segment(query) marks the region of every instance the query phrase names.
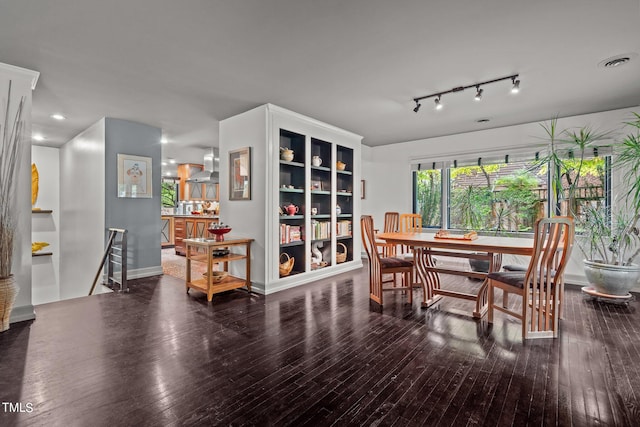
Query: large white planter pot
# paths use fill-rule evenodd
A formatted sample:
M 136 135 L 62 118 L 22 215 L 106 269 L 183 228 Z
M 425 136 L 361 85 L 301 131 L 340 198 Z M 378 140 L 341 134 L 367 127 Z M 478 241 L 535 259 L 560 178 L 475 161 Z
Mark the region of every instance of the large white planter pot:
M 633 264 L 628 266 L 605 264 L 594 261 L 584 260 L 585 274 L 590 284 L 594 287 L 596 291 L 604 294 L 620 296 L 626 296 L 629 292 L 636 284 L 640 278 L 640 266 Z
M 16 283 L 13 274 L 7 278 L 0 279 L 0 332 L 8 330 L 10 322 L 10 317 L 18 291 L 18 287 Z

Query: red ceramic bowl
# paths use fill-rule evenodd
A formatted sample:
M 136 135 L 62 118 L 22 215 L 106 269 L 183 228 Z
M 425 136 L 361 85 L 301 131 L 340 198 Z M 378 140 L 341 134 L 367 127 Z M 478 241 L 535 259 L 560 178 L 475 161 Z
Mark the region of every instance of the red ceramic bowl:
M 209 227 L 208 232 L 215 235 L 216 237 L 216 241 L 224 241 L 224 237 L 223 235 L 231 231 L 231 227 L 227 227 L 225 228 L 210 228 Z

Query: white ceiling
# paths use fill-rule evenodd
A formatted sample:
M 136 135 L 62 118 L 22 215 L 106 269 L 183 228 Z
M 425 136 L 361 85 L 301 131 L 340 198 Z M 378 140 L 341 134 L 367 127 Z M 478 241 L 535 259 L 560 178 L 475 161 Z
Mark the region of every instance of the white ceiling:
M 59 146 L 104 116 L 123 118 L 161 127 L 168 140 L 162 155 L 180 161 L 200 160 L 206 148 L 218 144 L 218 121 L 269 102 L 363 135 L 365 144 L 373 146 L 567 116 L 640 105 L 640 57 L 614 70 L 596 66 L 602 59 L 625 53 L 640 52 L 640 0 L 455 0 L 182 0 L 55 0 L 0 0 L 0 62 L 40 71 L 41 77 L 34 93 L 33 130 L 46 136 L 45 145 Z M 444 109 L 435 113 L 431 99 L 424 102 L 420 113 L 413 113 L 413 98 L 519 72 L 522 92 L 516 96 L 508 94 L 509 81 L 486 86 L 482 102 L 473 102 L 473 89 L 443 97 Z M 69 118 L 63 122 L 53 121 L 49 116 L 58 111 Z M 489 123 L 476 123 L 480 118 L 490 118 Z

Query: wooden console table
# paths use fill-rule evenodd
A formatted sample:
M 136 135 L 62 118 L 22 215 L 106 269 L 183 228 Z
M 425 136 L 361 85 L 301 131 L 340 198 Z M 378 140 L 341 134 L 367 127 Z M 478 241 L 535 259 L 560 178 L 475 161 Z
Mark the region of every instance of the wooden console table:
M 248 292 L 251 292 L 250 246 L 254 239 L 240 238 L 232 238 L 219 242 L 214 239 L 197 238 L 183 240 L 186 247 L 186 291 L 189 292 L 189 289 L 195 289 L 203 292 L 207 294 L 207 300 L 211 302 L 213 294 L 244 287 L 246 287 Z M 213 264 L 224 264 L 223 270 L 228 272 L 228 263 L 234 261 L 245 260 L 245 278 L 242 278 L 229 275 L 219 282 L 214 281 L 212 277 L 212 270 Z M 191 265 L 192 261 L 207 262 L 207 273 L 206 277 L 191 278 Z M 222 256 L 213 256 L 213 251 L 217 249 L 226 249 L 230 250 L 229 254 Z M 245 246 L 244 253 L 238 253 L 233 250 L 240 247 Z

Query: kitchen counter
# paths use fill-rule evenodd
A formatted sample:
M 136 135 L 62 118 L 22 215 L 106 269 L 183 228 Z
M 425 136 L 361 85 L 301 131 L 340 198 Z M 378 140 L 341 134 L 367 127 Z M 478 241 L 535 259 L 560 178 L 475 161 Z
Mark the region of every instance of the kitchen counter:
M 195 215 L 191 214 L 185 215 L 171 214 L 162 216 L 163 221 L 168 221 L 173 223 L 173 242 L 176 254 L 181 255 L 185 255 L 185 249 L 184 239 L 195 238 L 201 238 L 208 237 L 208 228 L 210 224 L 219 222 L 219 215 Z
M 200 215 L 186 214 L 182 215 L 178 214 L 163 214 L 160 216 L 165 217 L 183 218 L 204 219 L 219 219 L 219 215 Z

